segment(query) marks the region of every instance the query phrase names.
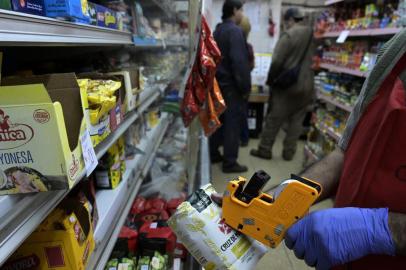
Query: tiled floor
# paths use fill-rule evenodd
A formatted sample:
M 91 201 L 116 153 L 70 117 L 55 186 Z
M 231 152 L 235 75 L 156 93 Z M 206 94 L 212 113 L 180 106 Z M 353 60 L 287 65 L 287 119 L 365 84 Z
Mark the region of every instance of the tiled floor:
M 298 149 L 301 150 L 297 152 L 294 160 L 290 162 L 286 162 L 281 158 L 283 134 L 281 133 L 273 149 L 273 159 L 269 161 L 256 158 L 249 155 L 250 149 L 256 147 L 258 143 L 258 140 L 251 140 L 249 146 L 244 148 L 240 148 L 239 162 L 249 167 L 249 171 L 241 175 L 242 176 L 248 178 L 257 170 L 264 170 L 273 177 L 268 183 L 266 188 L 274 186 L 278 184 L 285 179 L 289 178 L 291 173 L 299 173 L 303 168 L 302 166 L 304 157 L 303 150 L 303 142 L 300 142 Z M 275 249 L 268 252 L 259 263 L 256 270 L 270 270 L 274 269 L 293 270 L 300 270 L 311 269 L 302 261 L 297 259 L 291 250 L 287 249 L 285 245 L 282 243 Z M 228 174 L 222 173 L 220 164 L 212 165 L 212 182 L 214 186 L 219 193 L 223 192 L 226 186 L 227 182 L 238 175 Z M 332 201 L 326 201 L 314 206 L 311 210 L 332 207 Z

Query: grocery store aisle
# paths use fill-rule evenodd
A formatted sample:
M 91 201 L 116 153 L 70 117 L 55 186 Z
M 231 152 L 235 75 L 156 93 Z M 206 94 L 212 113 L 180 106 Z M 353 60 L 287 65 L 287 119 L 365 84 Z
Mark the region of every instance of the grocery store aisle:
M 264 170 L 271 175 L 271 179 L 265 188 L 271 187 L 278 184 L 289 177 L 291 173 L 298 173 L 302 170 L 303 158 L 304 160 L 303 148 L 304 144 L 301 140 L 298 146 L 298 150 L 293 161 L 289 162 L 284 161 L 281 156 L 282 148 L 283 135 L 281 131 L 278 137 L 273 150 L 273 160 L 264 160 L 253 157 L 249 154 L 250 149 L 256 147 L 258 144 L 258 140 L 251 139 L 248 147 L 240 148 L 240 154 L 239 161 L 240 163 L 249 167 L 249 171 L 241 175 L 242 176 L 248 178 L 257 170 Z M 263 258 L 258 265 L 256 270 L 280 269 L 285 270 L 302 270 L 313 269 L 305 265 L 303 261 L 296 259 L 292 251 L 291 251 L 282 243 L 279 247 L 274 250 L 270 250 Z M 222 193 L 226 187 L 227 182 L 238 175 L 228 174 L 221 173 L 221 164 L 214 164 L 212 167 L 212 182 L 216 190 L 220 193 Z M 313 207 L 313 209 L 327 208 L 332 206 L 332 200 L 327 200 Z

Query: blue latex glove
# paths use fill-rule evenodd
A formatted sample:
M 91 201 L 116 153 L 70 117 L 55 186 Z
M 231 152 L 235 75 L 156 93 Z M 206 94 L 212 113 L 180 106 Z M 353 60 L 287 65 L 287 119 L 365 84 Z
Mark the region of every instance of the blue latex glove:
M 285 237 L 285 243 L 288 248 L 293 249 L 296 256 L 300 259 L 304 259 L 307 264 L 318 269 L 329 269 L 334 266 L 341 265 L 363 257 L 369 254 L 378 254 L 395 255 L 395 246 L 388 225 L 388 209 L 384 208 L 378 209 L 354 208 L 335 208 L 326 210 L 314 212 L 300 220 L 289 229 Z

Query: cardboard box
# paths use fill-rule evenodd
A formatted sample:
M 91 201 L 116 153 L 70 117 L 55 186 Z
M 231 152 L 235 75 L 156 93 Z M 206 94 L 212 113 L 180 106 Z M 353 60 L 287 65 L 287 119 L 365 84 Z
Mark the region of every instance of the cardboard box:
M 89 3 L 90 9 L 91 7 L 91 12 L 90 12 L 92 24 L 93 24 L 94 20 L 94 10 L 96 13 L 96 18 L 97 22 L 96 25 L 102 27 L 114 29 L 118 29 L 118 22 L 116 14 L 114 11 L 106 7 L 93 3 Z
M 93 234 L 93 230 L 90 219 L 90 214 L 85 206 L 76 200 L 66 200 L 62 205 L 51 213 L 48 217 L 30 237 L 22 244 L 5 265 L 5 269 L 9 269 L 64 270 L 70 270 L 74 269 L 81 270 L 85 269 L 91 254 L 95 248 L 95 244 Z
M 0 90 L 0 195 L 33 192 L 70 189 L 77 180 L 84 169 L 80 136 L 87 128 L 86 117 L 88 106 L 86 93 L 80 90 L 74 73 L 66 73 L 64 74 L 52 74 L 42 76 L 3 78 Z
M 45 11 L 44 0 L 11 0 L 12 2 L 12 7 L 14 11 L 16 11 L 31 14 L 43 16 L 45 16 Z
M 109 74 L 107 75 L 120 76 L 123 78 L 125 89 L 125 93 L 124 110 L 126 113 L 131 111 L 135 109 L 139 100 L 140 88 L 140 70 L 137 68 L 131 68 L 123 71 L 107 73 Z
M 44 0 L 45 4 L 46 16 L 51 17 L 58 17 L 67 18 L 72 20 L 76 22 L 86 23 L 90 23 L 89 9 L 88 5 L 87 0 Z

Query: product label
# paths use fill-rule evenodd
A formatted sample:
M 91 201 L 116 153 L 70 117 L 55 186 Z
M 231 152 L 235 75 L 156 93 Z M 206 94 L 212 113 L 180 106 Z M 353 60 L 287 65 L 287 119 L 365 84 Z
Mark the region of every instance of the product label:
M 85 164 L 86 172 L 88 177 L 94 171 L 98 164 L 98 160 L 96 156 L 90 136 L 90 135 L 87 128 L 81 137 L 82 151 L 82 152 Z
M 192 194 L 188 200 L 189 202 L 199 213 L 206 209 L 212 202 L 210 196 L 206 194 L 206 193 L 204 190 L 200 189 L 199 190 Z

